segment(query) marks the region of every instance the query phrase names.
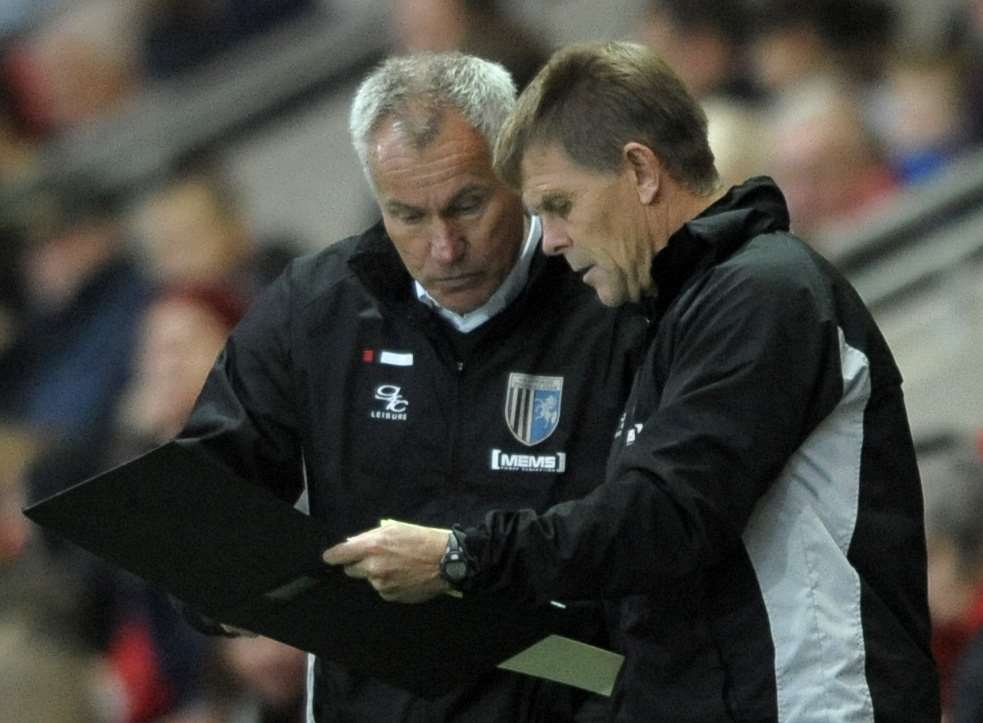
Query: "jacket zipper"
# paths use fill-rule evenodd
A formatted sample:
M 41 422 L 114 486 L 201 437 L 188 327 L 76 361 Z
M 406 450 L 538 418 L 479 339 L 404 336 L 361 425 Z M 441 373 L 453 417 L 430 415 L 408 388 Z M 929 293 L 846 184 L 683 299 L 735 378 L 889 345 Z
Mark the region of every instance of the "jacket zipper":
M 453 398 L 451 402 L 451 413 L 447 461 L 448 489 L 456 489 L 462 485 L 458 469 L 459 422 L 462 417 L 461 410 L 461 395 L 462 381 L 465 365 L 463 361 L 454 360 L 454 369 Z

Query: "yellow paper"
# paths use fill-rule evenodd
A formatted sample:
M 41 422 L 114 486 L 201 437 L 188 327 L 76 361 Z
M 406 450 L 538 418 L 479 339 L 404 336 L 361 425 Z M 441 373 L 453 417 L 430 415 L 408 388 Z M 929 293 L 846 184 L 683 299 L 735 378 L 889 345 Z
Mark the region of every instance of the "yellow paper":
M 605 696 L 610 696 L 624 659 L 622 655 L 559 635 L 550 635 L 504 662 L 497 667 L 573 686 Z

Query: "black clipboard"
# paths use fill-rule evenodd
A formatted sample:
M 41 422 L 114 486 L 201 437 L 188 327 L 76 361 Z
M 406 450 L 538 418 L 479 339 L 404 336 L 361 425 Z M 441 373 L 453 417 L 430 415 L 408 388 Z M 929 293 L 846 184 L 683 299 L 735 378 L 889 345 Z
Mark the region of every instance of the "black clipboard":
M 264 635 L 431 699 L 480 678 L 502 662 L 554 632 L 569 632 L 585 621 L 583 611 L 517 605 L 504 598 L 459 598 L 445 595 L 422 605 L 386 603 L 362 580 L 355 580 L 321 562 L 321 552 L 337 541 L 328 538 L 322 525 L 260 486 L 243 481 L 209 457 L 172 441 L 150 452 L 27 507 L 24 515 L 94 554 L 133 573 L 213 619 Z

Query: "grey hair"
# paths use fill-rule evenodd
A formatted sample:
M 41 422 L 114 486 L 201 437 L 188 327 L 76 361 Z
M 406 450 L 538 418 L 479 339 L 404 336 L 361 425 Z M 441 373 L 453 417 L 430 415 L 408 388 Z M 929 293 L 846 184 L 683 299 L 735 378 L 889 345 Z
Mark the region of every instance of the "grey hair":
M 367 179 L 373 185 L 369 162 L 372 135 L 384 119 L 394 118 L 405 122 L 415 147 L 421 149 L 433 141 L 439 129 L 443 112 L 449 108 L 457 110 L 487 140 L 489 149 L 493 149 L 499 130 L 516 103 L 516 87 L 508 71 L 497 63 L 457 52 L 443 53 L 419 53 L 389 58 L 380 64 L 360 85 L 352 103 L 349 125 L 353 145 Z

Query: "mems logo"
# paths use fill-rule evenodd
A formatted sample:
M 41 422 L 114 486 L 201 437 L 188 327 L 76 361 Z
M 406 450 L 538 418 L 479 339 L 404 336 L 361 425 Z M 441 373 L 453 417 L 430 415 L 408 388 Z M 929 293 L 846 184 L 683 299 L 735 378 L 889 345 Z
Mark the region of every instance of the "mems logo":
M 560 473 L 565 471 L 566 454 L 562 452 L 551 454 L 535 455 L 523 453 L 513 454 L 494 448 L 491 452 L 491 469 L 499 471 L 514 471 Z

